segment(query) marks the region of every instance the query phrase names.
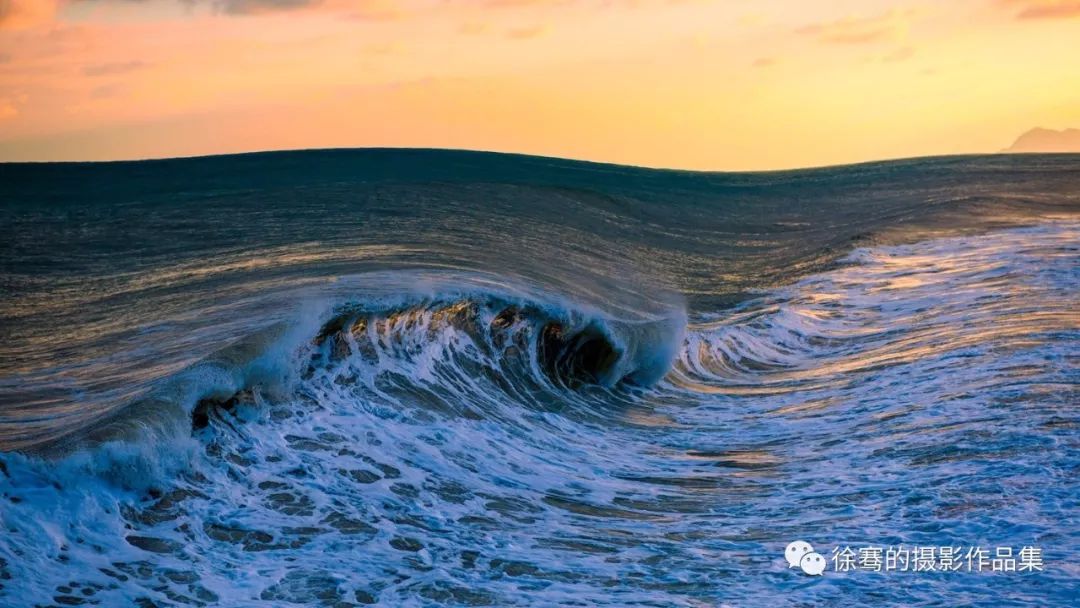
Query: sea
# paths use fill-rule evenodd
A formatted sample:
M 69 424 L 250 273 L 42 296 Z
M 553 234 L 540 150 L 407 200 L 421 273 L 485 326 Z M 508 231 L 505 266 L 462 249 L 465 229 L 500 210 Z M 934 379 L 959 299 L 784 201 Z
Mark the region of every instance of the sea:
M 738 173 L 661 170 L 510 154 L 414 149 L 341 149 L 128 162 L 0 164 L 0 606 L 688 606 L 1076 606 L 1080 582 L 1080 154 L 987 155 L 922 158 L 800 170 Z M 789 549 L 821 557 L 817 571 Z

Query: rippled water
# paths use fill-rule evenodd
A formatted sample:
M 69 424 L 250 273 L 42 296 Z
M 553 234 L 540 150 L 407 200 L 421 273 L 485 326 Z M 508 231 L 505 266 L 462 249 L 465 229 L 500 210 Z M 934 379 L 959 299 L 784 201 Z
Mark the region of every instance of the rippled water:
M 436 223 L 449 234 L 434 244 L 400 228 L 346 243 L 328 229 L 325 242 L 279 243 L 264 229 L 258 257 L 225 249 L 215 233 L 215 254 L 176 252 L 135 267 L 63 280 L 55 267 L 47 289 L 8 267 L 5 277 L 24 297 L 6 304 L 6 320 L 67 319 L 45 348 L 36 328 L 9 329 L 1 437 L 17 451 L 0 452 L 0 603 L 126 605 L 646 605 L 663 606 L 877 604 L 1069 605 L 1080 594 L 1076 406 L 1080 399 L 1080 224 L 1075 217 L 1026 216 L 1018 229 L 988 226 L 893 203 L 826 225 L 735 208 L 750 187 L 787 194 L 782 177 L 724 194 L 722 225 L 693 225 L 694 205 L 660 221 L 660 211 L 561 193 L 575 212 L 518 225 L 525 211 L 455 227 L 445 194 L 428 201 L 429 218 L 394 199 L 403 222 Z M 1047 566 L 1037 573 L 840 573 L 811 578 L 786 567 L 783 547 L 800 538 L 824 552 L 842 545 L 1040 546 Z M 1072 193 L 1031 195 L 1017 179 L 988 209 L 1076 199 Z M 832 174 L 810 174 L 803 192 L 845 192 Z M 532 200 L 561 194 L 517 187 L 490 200 Z M 118 259 L 76 238 L 87 266 Z M 924 204 L 963 187 L 947 182 L 914 198 Z M 454 203 L 465 220 L 492 212 Z M 35 261 L 32 243 L 18 244 L 24 265 Z M 899 245 L 884 236 L 900 225 L 907 230 Z M 8 210 L 38 231 L 45 224 Z

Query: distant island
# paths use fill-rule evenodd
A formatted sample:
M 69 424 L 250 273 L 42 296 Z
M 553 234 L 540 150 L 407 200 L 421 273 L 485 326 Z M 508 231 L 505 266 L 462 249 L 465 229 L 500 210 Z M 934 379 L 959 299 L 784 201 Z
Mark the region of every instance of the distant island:
M 1034 128 L 1022 134 L 1010 147 L 1002 151 L 1008 153 L 1040 152 L 1045 153 L 1080 152 L 1080 129 L 1070 129 L 1056 130 L 1041 128 Z

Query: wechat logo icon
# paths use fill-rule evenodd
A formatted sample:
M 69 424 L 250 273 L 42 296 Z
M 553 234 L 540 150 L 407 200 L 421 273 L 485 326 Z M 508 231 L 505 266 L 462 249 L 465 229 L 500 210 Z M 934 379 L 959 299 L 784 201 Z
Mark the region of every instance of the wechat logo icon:
M 785 558 L 790 568 L 800 567 L 805 574 L 813 576 L 818 576 L 822 575 L 826 568 L 827 563 L 824 557 L 820 554 L 814 551 L 813 547 L 807 542 L 799 540 L 788 544 L 785 550 Z

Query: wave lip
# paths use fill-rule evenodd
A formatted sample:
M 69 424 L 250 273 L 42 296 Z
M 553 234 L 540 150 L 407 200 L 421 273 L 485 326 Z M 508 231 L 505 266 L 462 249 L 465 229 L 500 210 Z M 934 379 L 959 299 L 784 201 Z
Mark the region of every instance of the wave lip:
M 500 294 L 481 293 L 472 295 L 427 299 L 413 304 L 375 311 L 365 304 L 341 305 L 323 325 L 314 339 L 315 351 L 308 375 L 314 372 L 314 365 L 353 359 L 380 370 L 398 363 L 413 363 L 422 355 L 431 357 L 431 344 L 448 346 L 436 355 L 442 364 L 462 355 L 510 378 L 529 376 L 532 381 L 569 389 L 591 384 L 611 388 L 623 383 L 646 386 L 659 380 L 669 369 L 680 340 L 685 317 L 681 312 L 666 319 L 622 321 L 587 308 L 578 309 L 561 299 L 551 302 L 517 300 Z M 468 348 L 459 348 L 463 339 Z

